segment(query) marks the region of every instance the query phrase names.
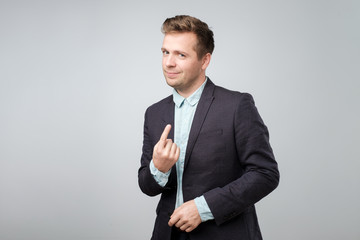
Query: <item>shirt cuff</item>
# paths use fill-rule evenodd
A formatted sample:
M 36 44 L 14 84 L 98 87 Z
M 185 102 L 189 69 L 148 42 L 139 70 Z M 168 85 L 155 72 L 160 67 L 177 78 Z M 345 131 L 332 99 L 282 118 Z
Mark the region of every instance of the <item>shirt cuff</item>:
M 153 160 L 151 160 L 150 165 L 150 171 L 154 178 L 157 183 L 162 187 L 164 187 L 168 181 L 168 178 L 171 172 L 171 168 L 168 172 L 164 173 L 158 170 L 154 165 Z
M 194 199 L 196 205 L 200 216 L 201 217 L 201 221 L 203 222 L 214 219 L 214 217 L 204 197 L 205 196 L 201 196 Z

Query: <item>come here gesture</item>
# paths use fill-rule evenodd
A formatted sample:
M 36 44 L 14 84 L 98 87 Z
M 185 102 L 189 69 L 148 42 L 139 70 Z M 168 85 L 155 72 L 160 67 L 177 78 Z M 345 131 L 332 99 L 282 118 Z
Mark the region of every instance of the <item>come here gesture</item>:
M 165 128 L 160 138 L 160 139 L 154 147 L 153 154 L 153 162 L 155 167 L 160 171 L 164 173 L 168 172 L 178 160 L 180 153 L 180 149 L 171 139 L 167 139 L 171 129 L 171 125 L 169 123 Z

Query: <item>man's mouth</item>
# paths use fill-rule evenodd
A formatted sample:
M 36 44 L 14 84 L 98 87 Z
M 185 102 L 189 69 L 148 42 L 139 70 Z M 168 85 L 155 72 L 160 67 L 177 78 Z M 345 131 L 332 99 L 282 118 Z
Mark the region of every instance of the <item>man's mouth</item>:
M 171 72 L 165 71 L 166 76 L 170 78 L 174 78 L 180 73 L 176 72 Z

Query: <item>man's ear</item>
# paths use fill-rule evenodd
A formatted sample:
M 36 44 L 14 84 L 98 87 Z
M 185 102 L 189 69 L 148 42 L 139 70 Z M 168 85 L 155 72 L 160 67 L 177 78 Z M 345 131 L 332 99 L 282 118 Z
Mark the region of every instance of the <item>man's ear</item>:
M 202 69 L 205 70 L 206 70 L 206 69 L 210 63 L 211 57 L 212 55 L 209 53 L 207 53 L 207 55 L 206 53 L 202 59 Z

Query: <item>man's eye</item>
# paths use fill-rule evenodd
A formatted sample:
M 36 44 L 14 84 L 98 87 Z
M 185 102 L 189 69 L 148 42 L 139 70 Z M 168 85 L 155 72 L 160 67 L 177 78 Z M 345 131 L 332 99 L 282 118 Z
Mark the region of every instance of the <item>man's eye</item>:
M 168 55 L 170 53 L 167 51 L 163 51 L 164 56 L 165 55 Z
M 183 54 L 179 54 L 179 56 L 183 58 L 184 57 L 186 56 Z

